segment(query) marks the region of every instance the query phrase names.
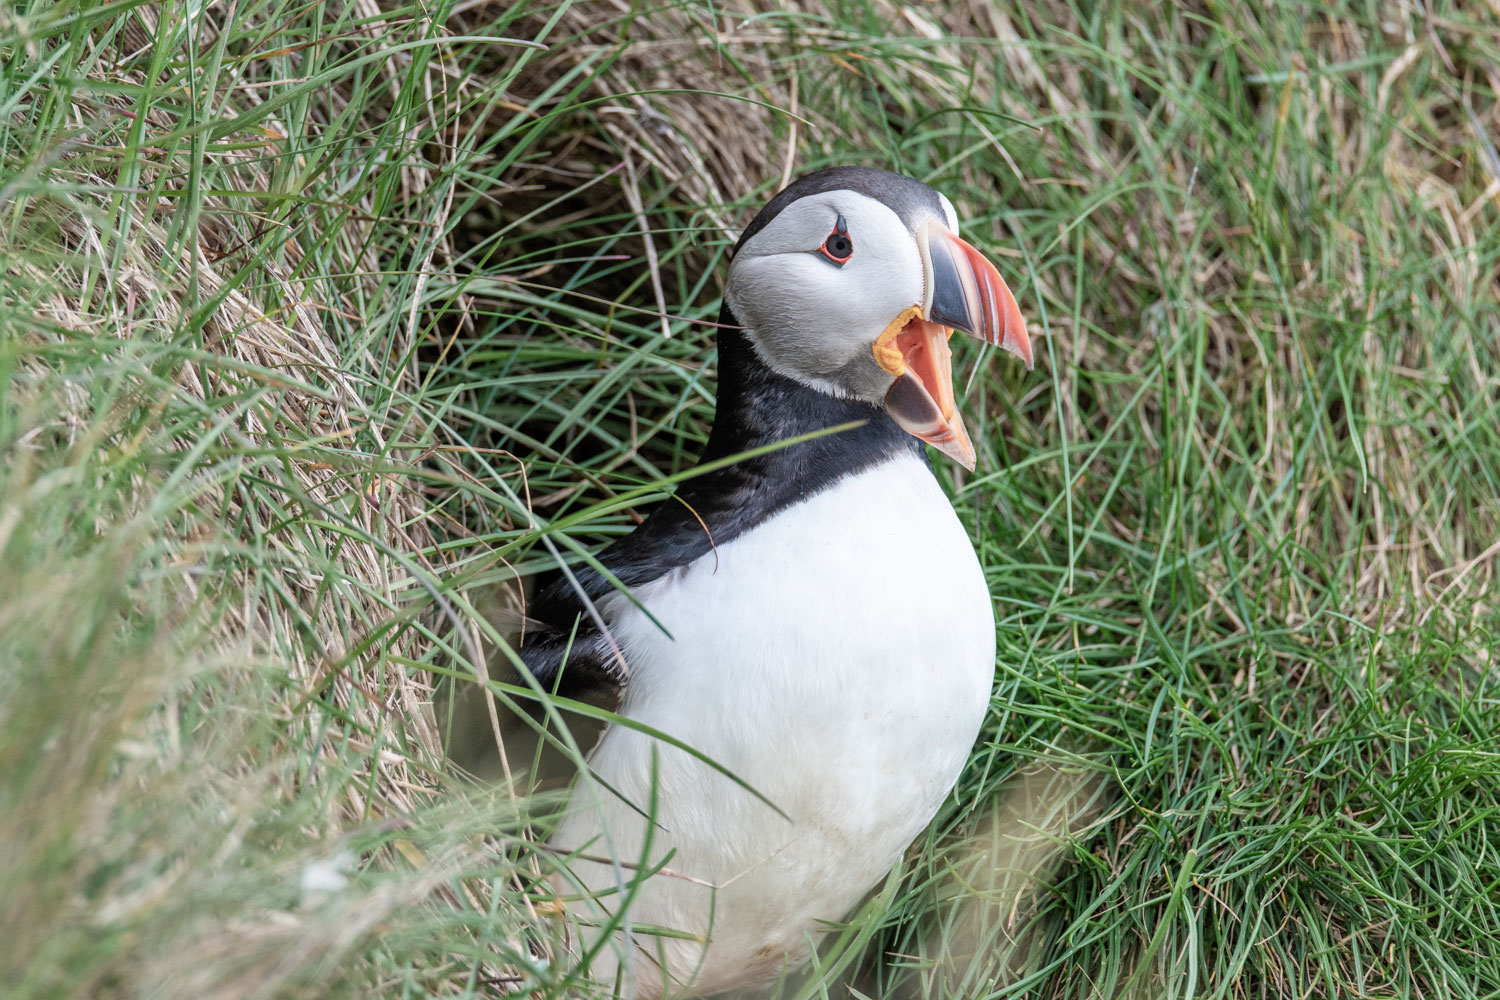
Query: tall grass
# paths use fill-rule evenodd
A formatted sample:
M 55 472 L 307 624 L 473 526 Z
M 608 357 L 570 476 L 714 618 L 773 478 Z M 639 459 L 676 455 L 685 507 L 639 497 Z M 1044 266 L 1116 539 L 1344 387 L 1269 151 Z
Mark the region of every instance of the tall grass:
M 0 450 L 0 979 L 15 996 L 589 995 L 570 967 L 534 833 L 554 803 L 470 780 L 446 763 L 431 687 L 501 645 L 487 611 L 517 578 L 625 533 L 662 489 L 619 499 L 688 467 L 707 433 L 714 394 L 711 320 L 734 232 L 789 172 L 841 161 L 896 168 L 939 186 L 1018 293 L 1039 347 L 1030 376 L 966 346 L 957 361 L 981 462 L 974 476 L 939 470 L 979 548 L 1001 616 L 994 710 L 957 791 L 905 863 L 785 996 L 1500 996 L 1500 715 L 1492 660 L 1500 506 L 1499 27 L 1475 5 L 1392 6 L 988 4 L 889 6 L 868 1 L 762 9 L 693 4 L 100 4 L 22 4 L 0 13 Z

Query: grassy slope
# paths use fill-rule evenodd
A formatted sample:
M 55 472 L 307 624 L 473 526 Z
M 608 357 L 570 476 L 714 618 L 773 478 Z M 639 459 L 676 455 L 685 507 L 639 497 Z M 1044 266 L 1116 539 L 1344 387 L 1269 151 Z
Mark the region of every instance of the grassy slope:
M 995 716 L 950 808 L 832 957 L 867 996 L 1500 995 L 1500 747 L 1491 655 L 1500 474 L 1496 202 L 1500 34 L 1484 11 L 1440 8 L 1428 18 L 1356 4 L 1310 18 L 1285 5 L 1210 5 L 1197 13 L 1072 6 L 890 10 L 858 3 L 742 19 L 695 6 L 341 9 L 251 1 L 186 20 L 139 5 L 37 5 L 0 16 L 0 220 L 6 252 L 0 357 L 9 376 L 0 410 L 0 844 L 13 862 L 0 875 L 0 977 L 28 996 L 427 993 L 490 989 L 527 957 L 517 927 L 545 939 L 553 925 L 513 888 L 531 805 L 449 792 L 422 712 L 427 667 L 451 664 L 448 620 L 512 572 L 549 562 L 533 522 L 564 550 L 627 531 L 633 514 L 611 498 L 685 467 L 706 431 L 713 390 L 709 331 L 644 309 L 710 319 L 732 228 L 775 186 L 795 141 L 799 167 L 849 161 L 896 167 L 942 186 L 1019 293 L 1041 350 L 1036 374 L 969 351 L 960 358 L 982 454 L 978 477 L 950 480 L 1002 604 Z M 299 900 L 299 873 L 346 850 L 360 874 L 321 905 Z M 546 53 L 495 39 L 546 40 Z

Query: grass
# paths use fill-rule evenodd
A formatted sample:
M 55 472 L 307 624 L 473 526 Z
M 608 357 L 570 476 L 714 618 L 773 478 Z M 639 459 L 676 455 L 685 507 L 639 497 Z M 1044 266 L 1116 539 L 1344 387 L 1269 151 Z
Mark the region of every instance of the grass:
M 707 433 L 714 391 L 711 320 L 733 235 L 790 170 L 848 161 L 897 168 L 940 186 L 1019 295 L 1039 350 L 1034 374 L 966 346 L 957 362 L 981 462 L 974 476 L 940 470 L 980 550 L 1001 615 L 994 710 L 958 790 L 904 865 L 788 997 L 1500 997 L 1500 703 L 1493 660 L 1500 525 L 1500 78 L 1500 28 L 1476 6 L 1084 5 L 888 7 L 870 0 L 749 12 L 707 4 L 151 4 L 20 3 L 0 13 L 0 450 L 0 977 L 16 997 L 582 995 L 536 875 L 555 863 L 530 845 L 556 800 L 512 797 L 446 767 L 430 694 L 435 678 L 471 669 L 470 644 L 499 641 L 487 613 L 504 583 L 624 533 L 661 489 L 617 499 L 688 467 Z

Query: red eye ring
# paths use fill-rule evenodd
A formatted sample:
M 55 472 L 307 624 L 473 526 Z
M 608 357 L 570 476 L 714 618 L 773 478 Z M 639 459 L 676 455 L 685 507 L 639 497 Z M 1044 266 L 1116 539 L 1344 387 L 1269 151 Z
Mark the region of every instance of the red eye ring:
M 837 217 L 836 226 L 817 251 L 835 265 L 842 266 L 851 258 L 854 250 L 853 243 L 848 234 L 845 221 L 841 215 Z

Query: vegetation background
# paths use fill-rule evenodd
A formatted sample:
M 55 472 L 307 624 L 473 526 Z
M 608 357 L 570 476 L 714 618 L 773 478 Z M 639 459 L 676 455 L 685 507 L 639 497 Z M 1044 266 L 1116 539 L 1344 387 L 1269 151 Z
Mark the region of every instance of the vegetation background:
M 0 977 L 13 998 L 592 995 L 558 945 L 565 921 L 534 880 L 555 863 L 531 836 L 556 799 L 518 796 L 445 766 L 431 688 L 498 644 L 485 612 L 499 585 L 625 532 L 705 439 L 714 388 L 711 319 L 736 228 L 793 172 L 850 161 L 897 169 L 940 186 L 1019 296 L 1038 348 L 1035 373 L 967 348 L 957 361 L 980 470 L 939 470 L 981 550 L 1001 615 L 994 709 L 958 790 L 903 865 L 788 997 L 1500 997 L 1500 700 L 1495 661 L 1500 536 L 1500 6 L 1439 0 L 956 3 L 416 2 L 25 0 L 0 8 Z

